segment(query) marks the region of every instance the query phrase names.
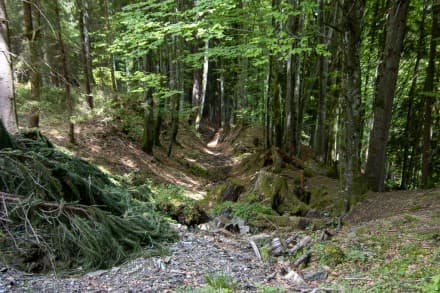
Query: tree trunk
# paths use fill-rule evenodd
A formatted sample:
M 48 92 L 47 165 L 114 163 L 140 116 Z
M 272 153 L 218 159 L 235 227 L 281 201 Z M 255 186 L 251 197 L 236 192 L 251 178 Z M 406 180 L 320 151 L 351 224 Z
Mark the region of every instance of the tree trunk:
M 384 182 L 386 174 L 386 151 L 389 131 L 392 113 L 392 108 L 399 66 L 406 26 L 406 21 L 410 0 L 393 0 L 392 6 L 387 20 L 384 53 L 378 71 L 376 83 L 374 109 L 374 118 L 372 131 L 370 135 L 368 157 L 366 167 L 366 176 L 369 187 L 375 191 L 384 191 Z
M 86 101 L 91 110 L 94 108 L 93 96 L 92 93 L 91 86 L 93 79 L 92 72 L 91 47 L 88 28 L 89 11 L 88 8 L 88 0 L 78 0 L 77 3 L 80 13 L 79 21 L 80 25 L 80 34 L 82 53 L 82 65 L 84 77 L 84 84 L 86 97 Z
M 170 141 L 168 149 L 167 156 L 170 157 L 172 150 L 172 148 L 176 141 L 178 130 L 179 121 L 180 101 L 180 95 L 175 92 L 171 98 L 171 134 Z M 170 74 L 169 77 L 170 82 L 169 86 L 172 91 L 179 90 L 179 62 L 177 59 L 177 36 L 173 36 L 172 40 L 170 56 L 170 65 L 169 70 Z
M 353 191 L 353 182 L 356 182 L 360 176 L 359 156 L 360 154 L 359 146 L 360 136 L 360 116 L 361 94 L 361 79 L 360 56 L 360 49 L 362 29 L 363 14 L 365 3 L 363 0 L 345 0 L 342 5 L 343 21 L 343 57 L 342 80 L 343 87 L 344 117 L 345 128 L 344 139 L 344 145 L 345 149 L 344 156 L 345 165 L 344 182 L 344 190 L 346 194 L 346 212 L 350 207 L 350 197 Z
M 65 92 L 65 102 L 67 107 L 68 123 L 68 136 L 69 142 L 73 144 L 75 143 L 74 128 L 74 124 L 72 120 L 73 114 L 73 99 L 71 95 L 71 87 L 69 79 L 69 72 L 68 67 L 67 56 L 64 41 L 62 34 L 62 29 L 60 13 L 60 7 L 59 0 L 55 0 L 55 6 L 56 22 L 58 33 L 58 43 L 61 57 L 62 69 L 63 81 Z
M 422 20 L 420 24 L 419 32 L 420 32 L 417 50 L 416 58 L 413 71 L 411 84 L 410 89 L 408 93 L 408 104 L 407 109 L 406 120 L 403 137 L 404 137 L 404 149 L 402 157 L 401 180 L 400 189 L 407 189 L 409 184 L 411 175 L 410 168 L 410 159 L 408 158 L 410 147 L 414 148 L 414 144 L 416 140 L 415 125 L 413 120 L 415 115 L 414 110 L 414 99 L 418 78 L 419 69 L 420 61 L 422 57 L 424 51 L 425 45 L 425 29 L 426 13 L 427 9 L 425 6 L 423 10 Z
M 9 48 L 8 29 L 8 21 L 5 4 L 4 0 L 0 0 L 0 78 L 0 118 L 4 126 L 9 133 L 13 134 L 18 131 L 17 123 L 17 119 L 15 107 L 15 101 L 12 69 L 12 65 Z
M 329 68 L 329 56 L 321 56 L 319 63 L 319 96 L 318 115 L 316 131 L 315 148 L 315 155 L 319 161 L 324 162 L 326 157 L 328 134 L 329 130 L 327 126 L 327 88 Z M 330 27 L 326 32 L 325 25 L 325 0 L 319 0 L 319 4 L 320 10 L 318 18 L 318 24 L 322 38 L 321 42 L 326 44 L 326 50 L 328 50 L 333 36 L 333 27 Z M 337 19 L 338 9 L 335 8 L 332 23 L 334 24 Z
M 144 91 L 145 102 L 144 105 L 145 109 L 144 110 L 144 123 L 142 143 L 142 150 L 148 154 L 153 156 L 154 136 L 154 114 L 153 91 L 150 87 L 146 87 Z M 153 70 L 153 61 L 151 56 L 152 52 L 148 52 L 150 53 L 144 57 L 144 70 L 151 73 Z
M 32 5 L 36 5 L 31 1 L 27 0 L 23 2 L 23 14 L 25 35 L 29 50 L 29 63 L 31 67 L 31 74 L 30 78 L 31 86 L 31 100 L 37 103 L 41 102 L 40 101 L 41 91 L 41 79 L 39 59 L 40 57 L 39 50 L 40 52 L 39 45 L 40 28 L 34 29 L 32 13 Z M 31 107 L 28 119 L 28 127 L 30 128 L 39 127 L 39 105 Z M 39 19 L 40 12 L 36 9 L 36 14 Z M 36 23 L 38 24 L 38 20 Z
M 205 53 L 203 66 L 202 85 L 201 93 L 200 98 L 200 104 L 198 114 L 196 120 L 196 130 L 199 130 L 201 121 L 203 118 L 207 89 L 208 82 L 209 62 L 209 55 L 208 57 L 209 49 L 209 40 L 205 40 Z
M 432 170 L 431 166 L 432 156 L 432 149 L 431 145 L 432 141 L 432 124 L 433 120 L 432 115 L 436 95 L 434 93 L 434 80 L 436 72 L 436 57 L 437 53 L 436 49 L 437 45 L 437 41 L 440 36 L 440 0 L 435 0 L 432 10 L 432 23 L 431 38 L 429 60 L 426 77 L 423 90 L 425 103 L 424 108 L 423 142 L 422 163 L 422 178 L 421 182 L 423 188 L 429 188 Z

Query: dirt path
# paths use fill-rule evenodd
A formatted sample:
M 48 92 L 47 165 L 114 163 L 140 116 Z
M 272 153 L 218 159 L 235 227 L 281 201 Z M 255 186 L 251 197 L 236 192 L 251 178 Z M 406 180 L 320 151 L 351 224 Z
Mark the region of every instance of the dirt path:
M 76 137 L 77 145 L 68 145 L 65 135 L 60 128 L 53 125 L 49 127 L 42 127 L 43 134 L 60 146 L 67 148 L 76 155 L 85 159 L 112 173 L 131 177 L 137 183 L 147 178 L 157 183 L 170 183 L 184 187 L 188 195 L 197 199 L 201 198 L 205 192 L 206 188 L 210 184 L 226 179 L 232 167 L 233 162 L 231 158 L 232 152 L 231 148 L 228 144 L 217 142 L 218 136 L 212 129 L 205 137 L 206 142 L 201 138 L 196 137 L 191 131 L 187 130 L 180 131 L 177 138 L 178 144 L 174 146 L 171 157 L 167 157 L 167 149 L 169 142 L 164 138 L 159 147 L 155 147 L 153 156 L 148 155 L 141 150 L 140 146 L 135 143 L 125 134 L 113 126 L 97 122 L 90 121 L 84 124 L 79 123 L 76 128 L 79 132 Z

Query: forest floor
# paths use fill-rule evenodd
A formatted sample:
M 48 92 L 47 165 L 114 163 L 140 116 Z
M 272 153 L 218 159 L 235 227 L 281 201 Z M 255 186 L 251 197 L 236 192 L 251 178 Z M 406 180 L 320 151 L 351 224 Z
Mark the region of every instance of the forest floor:
M 54 274 L 42 275 L 25 274 L 8 267 L 0 267 L 0 292 L 236 292 L 324 292 L 341 291 L 412 292 L 431 287 L 433 293 L 440 284 L 429 278 L 440 275 L 440 190 L 420 191 L 395 191 L 384 193 L 369 193 L 344 219 L 344 224 L 341 229 L 329 229 L 330 239 L 322 240 L 322 231 L 266 231 L 255 235 L 230 233 L 222 229 L 207 230 L 191 229 L 179 224 L 173 224 L 179 232 L 180 240 L 168 246 L 162 257 L 138 258 L 111 269 L 65 277 Z M 156 147 L 154 156 L 148 156 L 124 134 L 110 125 L 92 121 L 78 125 L 77 145 L 68 145 L 61 127 L 42 128 L 42 132 L 58 145 L 65 147 L 79 156 L 97 165 L 111 173 L 117 174 L 134 182 L 149 180 L 157 184 L 170 183 L 184 187 L 186 195 L 196 199 L 202 199 L 209 188 L 223 181 L 232 174 L 240 177 L 238 161 L 231 143 L 238 137 L 238 132 L 226 141 L 220 132 L 211 137 L 198 138 L 192 131 L 181 132 L 171 158 L 166 157 L 166 140 L 161 147 Z M 300 265 L 294 269 L 291 264 L 299 255 L 274 257 L 263 252 L 262 245 L 279 237 L 283 242 L 293 237 L 300 241 L 311 235 L 312 258 L 308 266 Z M 251 243 L 257 244 L 261 248 L 262 260 L 257 257 Z

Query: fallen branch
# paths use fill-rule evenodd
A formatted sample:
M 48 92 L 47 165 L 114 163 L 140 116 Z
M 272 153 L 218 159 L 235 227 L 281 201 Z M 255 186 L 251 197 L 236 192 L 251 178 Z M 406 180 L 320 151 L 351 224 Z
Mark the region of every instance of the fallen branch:
M 79 212 L 83 213 L 87 216 L 89 216 L 89 214 L 86 206 L 77 204 L 68 203 L 46 202 L 41 202 L 37 204 L 36 205 L 36 206 L 44 208 L 53 209 L 62 211 Z M 22 196 L 4 192 L 0 192 L 0 195 L 2 199 L 8 201 L 16 203 L 19 203 L 26 197 Z
M 345 278 L 344 279 L 344 280 L 355 281 L 369 281 L 373 280 L 367 277 L 347 277 Z
M 250 240 L 251 247 L 252 247 L 254 252 L 258 259 L 258 260 L 262 261 L 262 257 L 260 253 L 259 249 L 255 242 L 252 240 Z
M 293 262 L 293 267 L 295 268 L 299 266 L 299 265 L 303 263 L 304 263 L 306 267 L 308 263 L 309 263 L 311 255 L 311 252 L 307 252 L 307 253 L 303 255 L 296 259 L 294 263 Z
M 312 240 L 313 239 L 309 236 L 306 236 L 297 244 L 292 248 L 288 250 L 289 255 L 290 254 L 293 254 L 302 248 L 308 245 Z

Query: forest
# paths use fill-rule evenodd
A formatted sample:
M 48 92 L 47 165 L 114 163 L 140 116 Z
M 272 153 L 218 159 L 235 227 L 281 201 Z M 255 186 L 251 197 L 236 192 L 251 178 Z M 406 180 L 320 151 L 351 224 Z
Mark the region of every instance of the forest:
M 0 0 L 0 211 L 0 280 L 0 292 L 39 291 L 53 288 L 53 292 L 99 290 L 121 292 L 175 292 L 332 292 L 356 288 L 359 292 L 440 291 L 440 57 L 440 0 L 13 0 Z M 223 255 L 232 255 L 228 264 Z M 43 283 L 34 274 L 45 276 Z

